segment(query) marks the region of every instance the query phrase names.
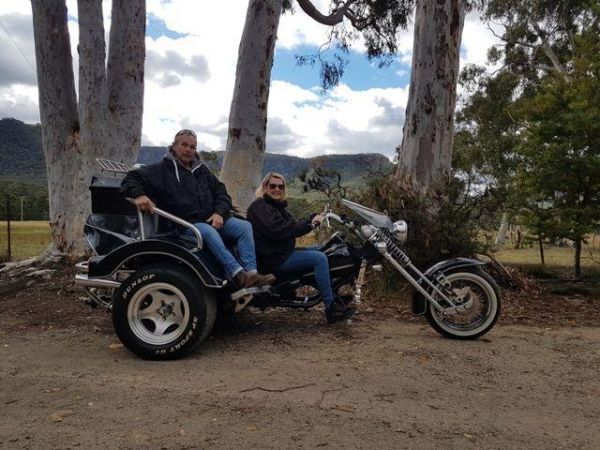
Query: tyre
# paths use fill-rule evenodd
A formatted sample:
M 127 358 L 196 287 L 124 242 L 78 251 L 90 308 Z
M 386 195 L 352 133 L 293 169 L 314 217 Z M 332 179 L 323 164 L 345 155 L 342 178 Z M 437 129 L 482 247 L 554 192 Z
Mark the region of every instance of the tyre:
M 495 324 L 499 317 L 501 302 L 499 290 L 495 282 L 487 273 L 477 270 L 462 269 L 445 275 L 445 279 L 450 285 L 449 290 L 452 294 L 451 299 L 458 305 L 466 305 L 465 310 L 451 315 L 437 311 L 431 304 L 427 304 L 426 318 L 430 325 L 438 332 L 448 338 L 465 340 L 478 338 L 488 332 Z M 433 296 L 438 302 L 438 296 L 434 292 Z
M 209 334 L 214 324 L 217 311 L 217 304 L 214 294 L 202 285 L 200 281 L 187 271 L 172 265 L 152 265 L 137 271 L 123 282 L 114 296 L 112 314 L 113 323 L 116 333 L 124 346 L 137 355 L 146 359 L 163 360 L 179 358 L 194 350 Z

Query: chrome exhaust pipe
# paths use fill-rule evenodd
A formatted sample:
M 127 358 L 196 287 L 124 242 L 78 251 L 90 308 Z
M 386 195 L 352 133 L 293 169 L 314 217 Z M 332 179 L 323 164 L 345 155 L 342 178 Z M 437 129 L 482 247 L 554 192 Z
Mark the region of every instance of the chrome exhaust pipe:
M 119 288 L 121 283 L 113 280 L 103 279 L 99 278 L 89 279 L 87 274 L 75 274 L 75 284 L 79 286 L 90 287 L 102 288 L 115 289 Z

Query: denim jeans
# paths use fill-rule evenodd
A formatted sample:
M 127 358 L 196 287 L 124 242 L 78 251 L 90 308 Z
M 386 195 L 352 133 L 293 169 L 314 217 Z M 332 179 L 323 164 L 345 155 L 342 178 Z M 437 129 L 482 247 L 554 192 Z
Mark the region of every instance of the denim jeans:
M 238 219 L 234 217 L 230 217 L 224 223 L 223 227 L 218 231 L 208 223 L 194 223 L 194 226 L 202 233 L 203 244 L 214 256 L 223 267 L 228 276 L 232 278 L 243 269 L 246 271 L 256 271 L 257 267 L 254 241 L 251 224 L 247 221 Z M 227 248 L 224 243 L 234 244 L 239 254 L 241 261 L 241 265 Z M 186 234 L 194 236 L 191 230 L 187 230 Z
M 321 251 L 305 249 L 307 250 L 296 250 L 289 256 L 287 260 L 282 263 L 277 270 L 278 272 L 289 273 L 306 271 L 312 269 L 314 270 L 317 287 L 323 299 L 326 308 L 333 304 L 333 296 L 329 271 L 329 266 L 327 256 Z

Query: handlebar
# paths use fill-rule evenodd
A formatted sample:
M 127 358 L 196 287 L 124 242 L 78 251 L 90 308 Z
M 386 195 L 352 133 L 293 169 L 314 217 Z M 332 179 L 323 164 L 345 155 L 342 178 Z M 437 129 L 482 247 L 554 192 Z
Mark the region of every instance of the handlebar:
M 195 236 L 197 240 L 197 247 L 200 251 L 203 247 L 203 239 L 201 234 L 197 228 L 192 224 L 159 208 L 155 207 L 153 209 L 155 214 L 165 218 L 191 230 Z M 145 238 L 145 233 L 143 225 L 143 212 L 138 209 L 138 219 L 140 226 L 140 232 L 142 240 L 146 239 Z M 125 199 L 135 205 L 135 201 L 130 198 Z

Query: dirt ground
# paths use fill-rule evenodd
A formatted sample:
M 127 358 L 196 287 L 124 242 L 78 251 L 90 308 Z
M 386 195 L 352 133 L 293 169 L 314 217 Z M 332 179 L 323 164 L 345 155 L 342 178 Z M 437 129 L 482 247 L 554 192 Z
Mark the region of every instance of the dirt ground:
M 244 448 L 519 449 L 600 448 L 600 299 L 578 296 L 545 295 L 543 291 L 529 297 L 506 292 L 503 317 L 493 331 L 478 341 L 460 342 L 441 338 L 421 319 L 410 318 L 407 305 L 382 307 L 368 302 L 361 305 L 362 312 L 352 324 L 325 326 L 320 311 L 300 312 L 277 310 L 244 312 L 234 320 L 220 323 L 200 350 L 186 359 L 169 362 L 143 362 L 121 347 L 112 329 L 109 314 L 84 305 L 81 292 L 71 284 L 72 272 L 65 268 L 29 283 L 26 276 L 11 278 L 0 273 L 0 448 L 121 448 L 125 449 Z

